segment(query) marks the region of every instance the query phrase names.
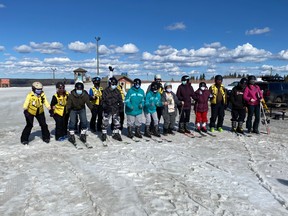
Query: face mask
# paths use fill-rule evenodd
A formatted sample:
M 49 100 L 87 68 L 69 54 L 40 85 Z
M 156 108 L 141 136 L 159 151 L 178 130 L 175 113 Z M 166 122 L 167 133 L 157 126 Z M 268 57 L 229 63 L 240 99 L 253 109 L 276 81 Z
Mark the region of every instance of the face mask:
M 35 92 L 35 94 L 40 95 L 42 93 L 42 89 L 36 89 Z
M 186 85 L 187 81 L 182 81 L 182 84 L 185 85 Z
M 137 89 L 140 88 L 140 85 L 137 84 L 133 86 Z
M 111 87 L 113 90 L 117 88 L 117 85 L 111 85 Z
M 153 90 L 152 92 L 157 93 L 157 90 Z
M 76 93 L 79 95 L 81 95 L 83 91 L 81 90 L 76 90 Z
M 199 88 L 203 91 L 207 88 L 204 87 Z
M 171 88 L 167 88 L 166 91 L 170 93 L 172 90 Z

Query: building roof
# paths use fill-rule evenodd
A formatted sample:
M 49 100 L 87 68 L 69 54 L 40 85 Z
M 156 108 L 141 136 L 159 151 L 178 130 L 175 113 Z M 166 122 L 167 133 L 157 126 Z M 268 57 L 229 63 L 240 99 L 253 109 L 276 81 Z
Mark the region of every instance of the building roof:
M 72 72 L 78 73 L 76 72 L 86 73 L 87 71 L 86 70 L 82 68 L 79 68 L 75 70 Z

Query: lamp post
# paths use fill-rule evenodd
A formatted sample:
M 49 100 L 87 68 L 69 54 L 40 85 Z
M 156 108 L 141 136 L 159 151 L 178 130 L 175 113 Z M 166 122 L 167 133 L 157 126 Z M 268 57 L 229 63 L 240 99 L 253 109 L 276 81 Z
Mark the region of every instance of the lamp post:
M 97 75 L 99 75 L 99 50 L 98 41 L 102 38 L 99 37 L 95 37 L 96 41 L 97 51 L 96 49 L 97 55 Z
M 58 69 L 56 68 L 51 68 L 51 69 L 53 72 L 53 85 L 55 81 L 55 71 Z

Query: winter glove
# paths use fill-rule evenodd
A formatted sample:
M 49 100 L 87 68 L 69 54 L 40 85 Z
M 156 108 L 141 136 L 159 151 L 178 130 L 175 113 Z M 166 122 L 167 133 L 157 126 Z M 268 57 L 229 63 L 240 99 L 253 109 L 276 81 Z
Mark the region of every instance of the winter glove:
M 142 106 L 142 104 L 141 102 L 138 106 L 139 110 L 140 109 L 144 108 Z
M 52 109 L 49 110 L 50 117 L 53 117 L 54 115 L 54 110 Z
M 199 91 L 199 94 L 202 95 L 203 94 L 202 91 Z

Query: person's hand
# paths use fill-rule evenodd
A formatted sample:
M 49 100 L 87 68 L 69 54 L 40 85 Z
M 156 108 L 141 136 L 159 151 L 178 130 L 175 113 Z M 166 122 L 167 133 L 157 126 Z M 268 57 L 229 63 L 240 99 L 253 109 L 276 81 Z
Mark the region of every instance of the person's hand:
M 142 103 L 141 102 L 138 106 L 140 110 L 141 109 L 143 108 Z
M 252 98 L 251 97 L 250 102 L 255 102 L 256 100 Z
M 202 91 L 199 91 L 199 94 L 202 95 L 203 94 Z
M 52 109 L 49 110 L 50 117 L 53 117 L 54 115 L 54 110 Z
M 165 100 L 164 105 L 167 106 L 168 104 L 167 100 L 166 102 Z

